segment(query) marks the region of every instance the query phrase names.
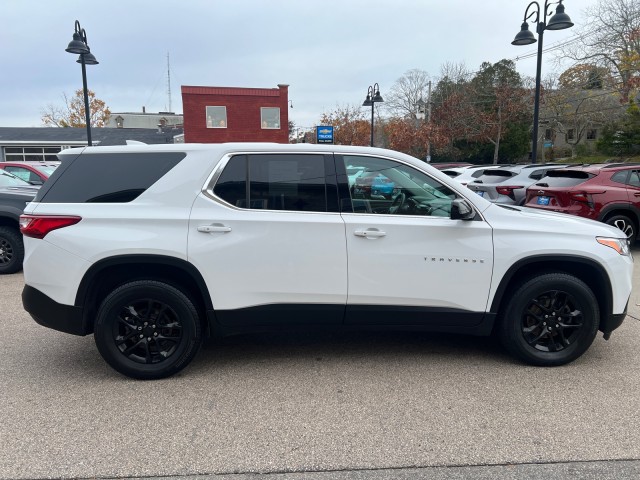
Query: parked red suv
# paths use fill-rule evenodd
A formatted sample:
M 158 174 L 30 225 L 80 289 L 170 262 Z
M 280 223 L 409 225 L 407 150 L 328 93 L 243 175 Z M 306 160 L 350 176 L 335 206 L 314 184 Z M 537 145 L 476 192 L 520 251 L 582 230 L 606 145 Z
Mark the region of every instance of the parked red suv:
M 571 167 L 547 171 L 547 175 L 528 188 L 525 206 L 570 214 L 597 220 L 617 227 L 624 232 L 631 241 L 636 240 L 640 223 L 640 164 L 630 164 L 613 163 L 609 164 L 590 165 Z

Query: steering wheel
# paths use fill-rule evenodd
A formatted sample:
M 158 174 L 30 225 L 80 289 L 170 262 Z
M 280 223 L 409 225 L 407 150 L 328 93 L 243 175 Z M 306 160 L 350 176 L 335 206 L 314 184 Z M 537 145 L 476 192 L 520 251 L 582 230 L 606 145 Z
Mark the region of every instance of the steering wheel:
M 389 213 L 391 214 L 395 214 L 399 212 L 405 204 L 406 196 L 404 193 L 400 192 L 393 200 L 389 208 Z

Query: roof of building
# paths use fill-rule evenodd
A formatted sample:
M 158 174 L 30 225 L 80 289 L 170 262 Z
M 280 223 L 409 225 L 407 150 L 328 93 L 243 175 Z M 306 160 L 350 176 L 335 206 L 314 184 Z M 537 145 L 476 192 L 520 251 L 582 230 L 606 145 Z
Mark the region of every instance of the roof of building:
M 34 144 L 86 144 L 86 128 L 27 127 L 0 127 L 0 145 Z M 125 145 L 127 140 L 134 140 L 149 144 L 158 144 L 173 143 L 174 136 L 182 134 L 183 128 L 166 127 L 161 130 L 145 128 L 120 129 L 114 128 L 96 128 L 91 129 L 93 143 L 103 146 L 108 145 Z
M 283 84 L 279 84 L 277 88 L 256 88 L 234 87 L 204 86 L 194 86 L 182 85 L 181 90 L 182 94 L 223 95 L 245 96 L 280 97 L 282 92 L 287 90 L 288 85 Z

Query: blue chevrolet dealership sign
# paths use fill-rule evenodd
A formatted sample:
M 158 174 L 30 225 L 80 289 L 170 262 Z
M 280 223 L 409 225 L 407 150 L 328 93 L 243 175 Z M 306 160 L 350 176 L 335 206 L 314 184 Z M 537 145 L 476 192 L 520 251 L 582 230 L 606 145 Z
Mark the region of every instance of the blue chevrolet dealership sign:
M 317 142 L 318 144 L 325 143 L 333 144 L 334 140 L 334 126 L 316 126 Z

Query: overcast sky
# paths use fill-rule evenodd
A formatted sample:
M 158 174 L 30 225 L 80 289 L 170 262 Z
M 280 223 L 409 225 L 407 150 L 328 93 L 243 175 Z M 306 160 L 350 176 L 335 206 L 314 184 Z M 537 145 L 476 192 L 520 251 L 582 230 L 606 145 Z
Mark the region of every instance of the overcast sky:
M 182 114 L 180 85 L 230 86 L 275 88 L 279 84 L 289 84 L 290 117 L 299 127 L 312 127 L 324 111 L 330 112 L 338 106 L 362 104 L 369 85 L 378 82 L 382 96 L 408 69 L 422 69 L 436 79 L 444 62 L 463 62 L 474 71 L 483 61 L 496 62 L 504 58 L 513 59 L 536 51 L 536 46 L 516 47 L 509 44 L 519 29 L 529 0 L 367 0 L 184 0 L 180 1 L 0 0 L 0 127 L 41 126 L 41 110 L 48 104 L 62 104 L 62 95 L 82 87 L 81 69 L 75 56 L 64 51 L 72 37 L 76 18 L 87 33 L 88 43 L 100 64 L 87 67 L 88 85 L 114 112 L 137 111 L 157 112 L 168 109 L 167 52 L 171 63 L 171 109 Z M 598 0 L 565 0 L 566 12 L 577 26 L 585 23 L 585 7 L 596 4 Z M 549 47 L 573 37 L 575 29 L 545 32 L 544 47 Z M 524 75 L 535 76 L 535 57 L 516 61 L 517 70 Z M 543 76 L 559 68 L 552 63 L 552 52 L 543 55 Z

